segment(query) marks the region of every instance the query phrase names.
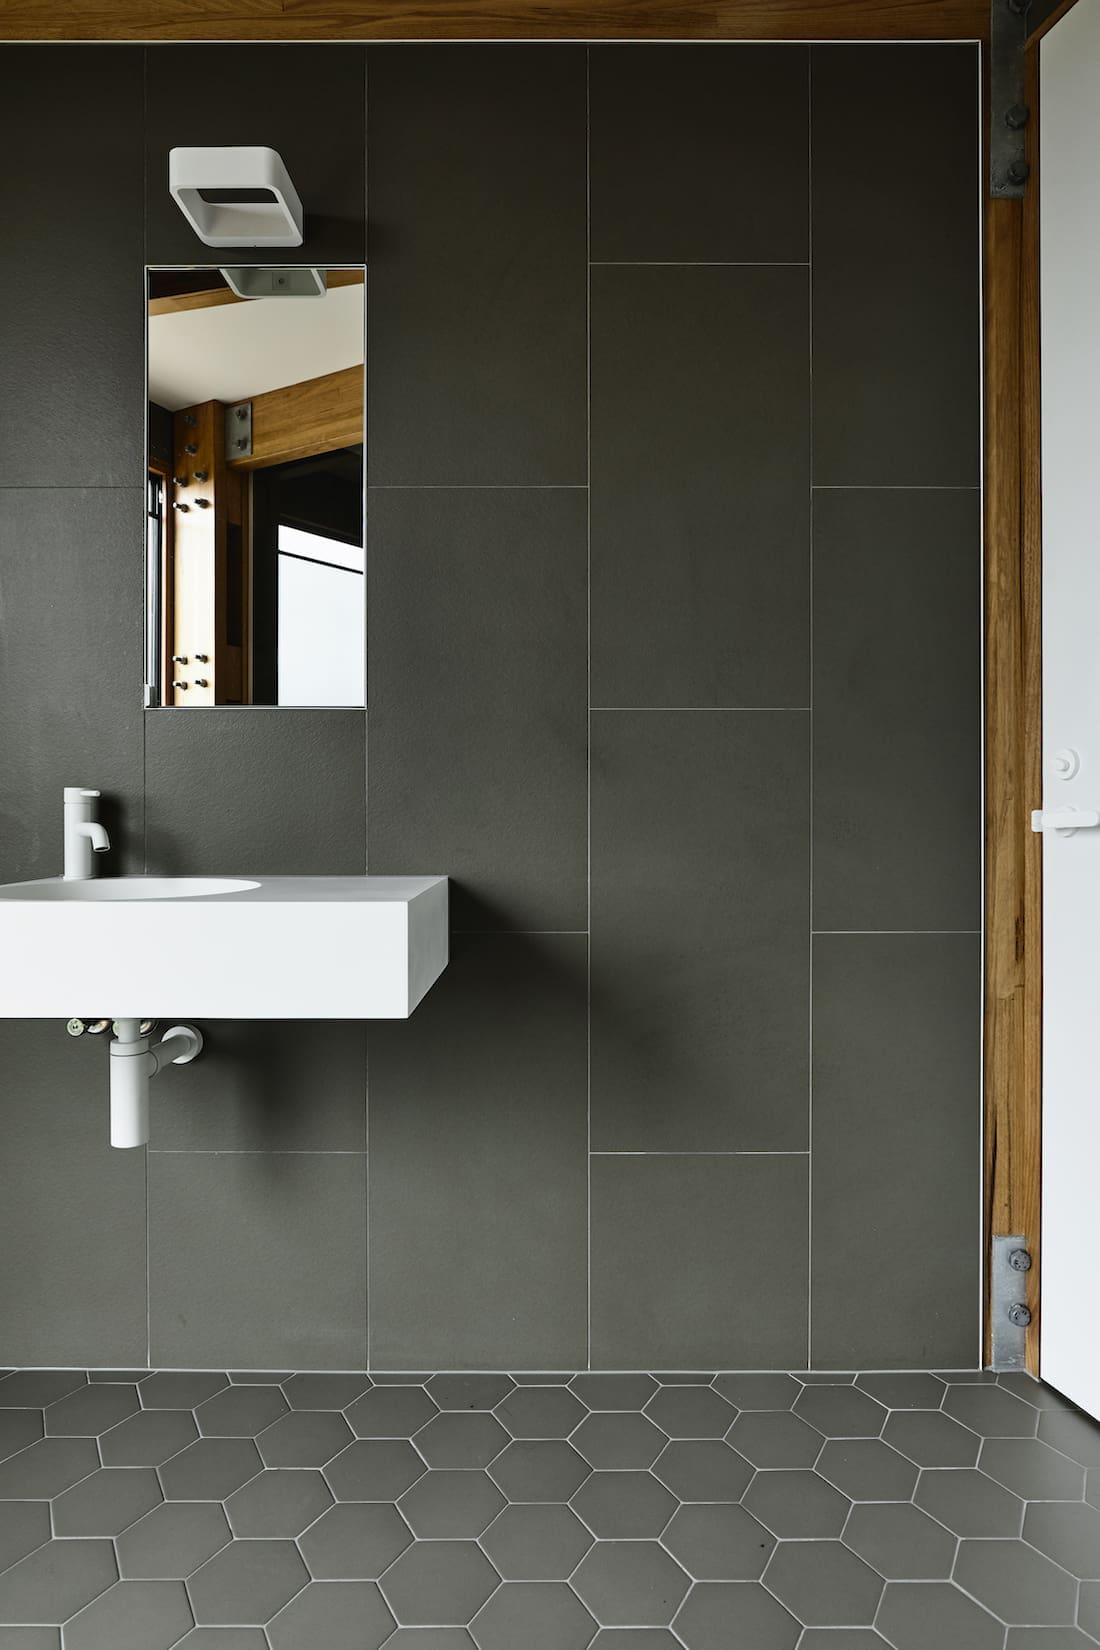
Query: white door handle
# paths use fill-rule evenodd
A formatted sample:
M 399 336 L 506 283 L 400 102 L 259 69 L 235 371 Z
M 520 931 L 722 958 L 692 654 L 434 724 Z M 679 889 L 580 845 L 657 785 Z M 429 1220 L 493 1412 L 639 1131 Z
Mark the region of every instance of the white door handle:
M 1031 828 L 1033 832 L 1052 831 L 1068 835 L 1079 829 L 1100 826 L 1100 812 L 1089 810 L 1080 810 L 1069 806 L 1050 810 L 1033 810 L 1031 816 Z

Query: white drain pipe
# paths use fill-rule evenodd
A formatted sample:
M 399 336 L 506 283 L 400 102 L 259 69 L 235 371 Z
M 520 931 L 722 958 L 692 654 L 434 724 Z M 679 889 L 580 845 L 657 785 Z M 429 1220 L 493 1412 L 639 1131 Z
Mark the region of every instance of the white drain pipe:
M 185 1064 L 196 1058 L 203 1048 L 202 1034 L 197 1028 L 187 1025 L 172 1026 L 156 1046 L 151 1046 L 149 1036 L 141 1033 L 141 1020 L 130 1018 L 115 1021 L 116 1037 L 110 1042 L 110 1137 L 112 1147 L 131 1148 L 146 1144 L 149 1136 L 149 1086 L 151 1078 L 167 1063 Z

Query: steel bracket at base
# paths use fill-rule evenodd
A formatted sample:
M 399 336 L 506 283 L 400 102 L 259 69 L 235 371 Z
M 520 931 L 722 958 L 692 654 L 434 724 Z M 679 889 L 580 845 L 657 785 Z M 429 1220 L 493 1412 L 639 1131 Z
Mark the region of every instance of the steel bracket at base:
M 991 1325 L 991 1368 L 1004 1371 L 1025 1369 L 1026 1334 L 1031 1317 L 1026 1301 L 1026 1277 L 1031 1267 L 1031 1256 L 1023 1236 L 994 1236 L 992 1240 L 990 1305 Z

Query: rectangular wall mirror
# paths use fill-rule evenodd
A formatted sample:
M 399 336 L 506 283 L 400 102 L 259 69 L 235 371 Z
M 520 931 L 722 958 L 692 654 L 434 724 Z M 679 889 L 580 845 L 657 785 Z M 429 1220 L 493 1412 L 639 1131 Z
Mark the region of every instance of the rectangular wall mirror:
M 148 420 L 146 631 L 146 704 L 167 706 L 362 706 L 365 702 L 364 399 L 364 269 L 255 268 L 148 268 L 147 388 Z

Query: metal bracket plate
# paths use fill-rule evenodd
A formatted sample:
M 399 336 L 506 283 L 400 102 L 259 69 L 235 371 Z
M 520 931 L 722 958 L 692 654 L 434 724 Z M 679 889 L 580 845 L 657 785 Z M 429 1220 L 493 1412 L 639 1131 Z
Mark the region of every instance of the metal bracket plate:
M 1025 1368 L 1025 1353 L 1027 1321 L 1014 1321 L 1016 1308 L 1025 1300 L 1026 1271 L 1012 1264 L 1011 1256 L 1025 1255 L 1030 1266 L 1026 1240 L 1021 1236 L 994 1236 L 992 1242 L 991 1275 L 991 1365 L 994 1370 L 1021 1370 Z
M 227 406 L 225 412 L 225 456 L 227 461 L 252 456 L 252 401 Z
M 993 197 L 1022 198 L 1026 183 L 1025 132 L 1028 116 L 1025 100 L 1024 46 L 1028 31 L 1029 0 L 991 0 L 989 124 L 990 192 Z

